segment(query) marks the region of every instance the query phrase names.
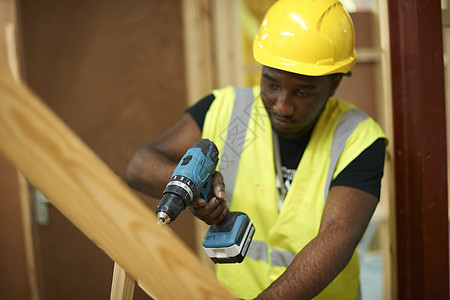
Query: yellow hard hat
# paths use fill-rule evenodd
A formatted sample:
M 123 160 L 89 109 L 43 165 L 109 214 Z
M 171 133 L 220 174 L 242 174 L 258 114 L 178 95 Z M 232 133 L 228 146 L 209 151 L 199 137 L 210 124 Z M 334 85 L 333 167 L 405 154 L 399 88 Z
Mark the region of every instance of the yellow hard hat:
M 253 53 L 256 61 L 266 66 L 299 74 L 314 76 L 318 76 L 336 73 L 348 73 L 354 65 L 356 60 L 356 53 L 354 49 L 354 29 L 352 21 L 349 15 L 338 0 L 279 0 L 267 12 L 258 33 L 253 41 Z

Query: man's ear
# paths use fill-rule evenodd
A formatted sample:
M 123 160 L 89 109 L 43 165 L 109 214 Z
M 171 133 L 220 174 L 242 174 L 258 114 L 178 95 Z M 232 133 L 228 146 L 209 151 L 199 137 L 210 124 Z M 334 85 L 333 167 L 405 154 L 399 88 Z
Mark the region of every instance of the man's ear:
M 341 81 L 343 77 L 343 74 L 336 74 L 336 75 L 332 77 L 332 84 L 330 92 L 330 97 L 333 96 Z

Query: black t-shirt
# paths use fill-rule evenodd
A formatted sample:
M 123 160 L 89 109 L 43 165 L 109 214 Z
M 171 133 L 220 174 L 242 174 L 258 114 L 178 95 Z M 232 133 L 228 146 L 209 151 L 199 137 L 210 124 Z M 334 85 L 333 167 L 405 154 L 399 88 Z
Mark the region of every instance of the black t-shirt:
M 356 188 L 367 192 L 379 198 L 380 194 L 381 180 L 383 173 L 385 154 L 385 140 L 381 138 L 376 140 L 373 144 L 366 149 L 356 158 L 331 182 L 331 186 L 346 186 Z M 283 179 L 285 180 L 285 186 L 289 189 L 291 183 L 297 167 L 299 163 L 310 138 L 310 134 L 295 140 L 286 139 L 279 135 L 279 143 L 281 155 Z M 207 96 L 186 110 L 194 119 L 202 131 L 204 122 L 207 111 L 215 98 L 212 94 Z

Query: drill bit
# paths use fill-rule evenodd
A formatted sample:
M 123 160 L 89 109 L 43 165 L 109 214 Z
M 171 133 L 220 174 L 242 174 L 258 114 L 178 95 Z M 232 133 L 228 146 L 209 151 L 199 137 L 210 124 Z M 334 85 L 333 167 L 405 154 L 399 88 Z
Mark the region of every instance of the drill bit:
M 166 224 L 170 223 L 170 218 L 168 214 L 164 212 L 158 212 L 157 215 L 158 220 L 157 225 Z

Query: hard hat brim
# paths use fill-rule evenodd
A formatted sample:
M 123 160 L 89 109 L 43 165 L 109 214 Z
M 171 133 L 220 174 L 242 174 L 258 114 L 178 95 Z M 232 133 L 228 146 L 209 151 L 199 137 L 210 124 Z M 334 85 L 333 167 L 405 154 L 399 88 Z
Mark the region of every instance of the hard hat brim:
M 352 55 L 345 60 L 334 62 L 333 59 L 315 63 L 304 63 L 287 59 L 274 55 L 263 50 L 264 49 L 258 42 L 259 38 L 256 35 L 253 45 L 253 54 L 256 61 L 261 64 L 273 68 L 283 70 L 288 72 L 310 76 L 320 76 L 338 73 L 348 73 L 356 63 L 356 51 L 353 51 Z

